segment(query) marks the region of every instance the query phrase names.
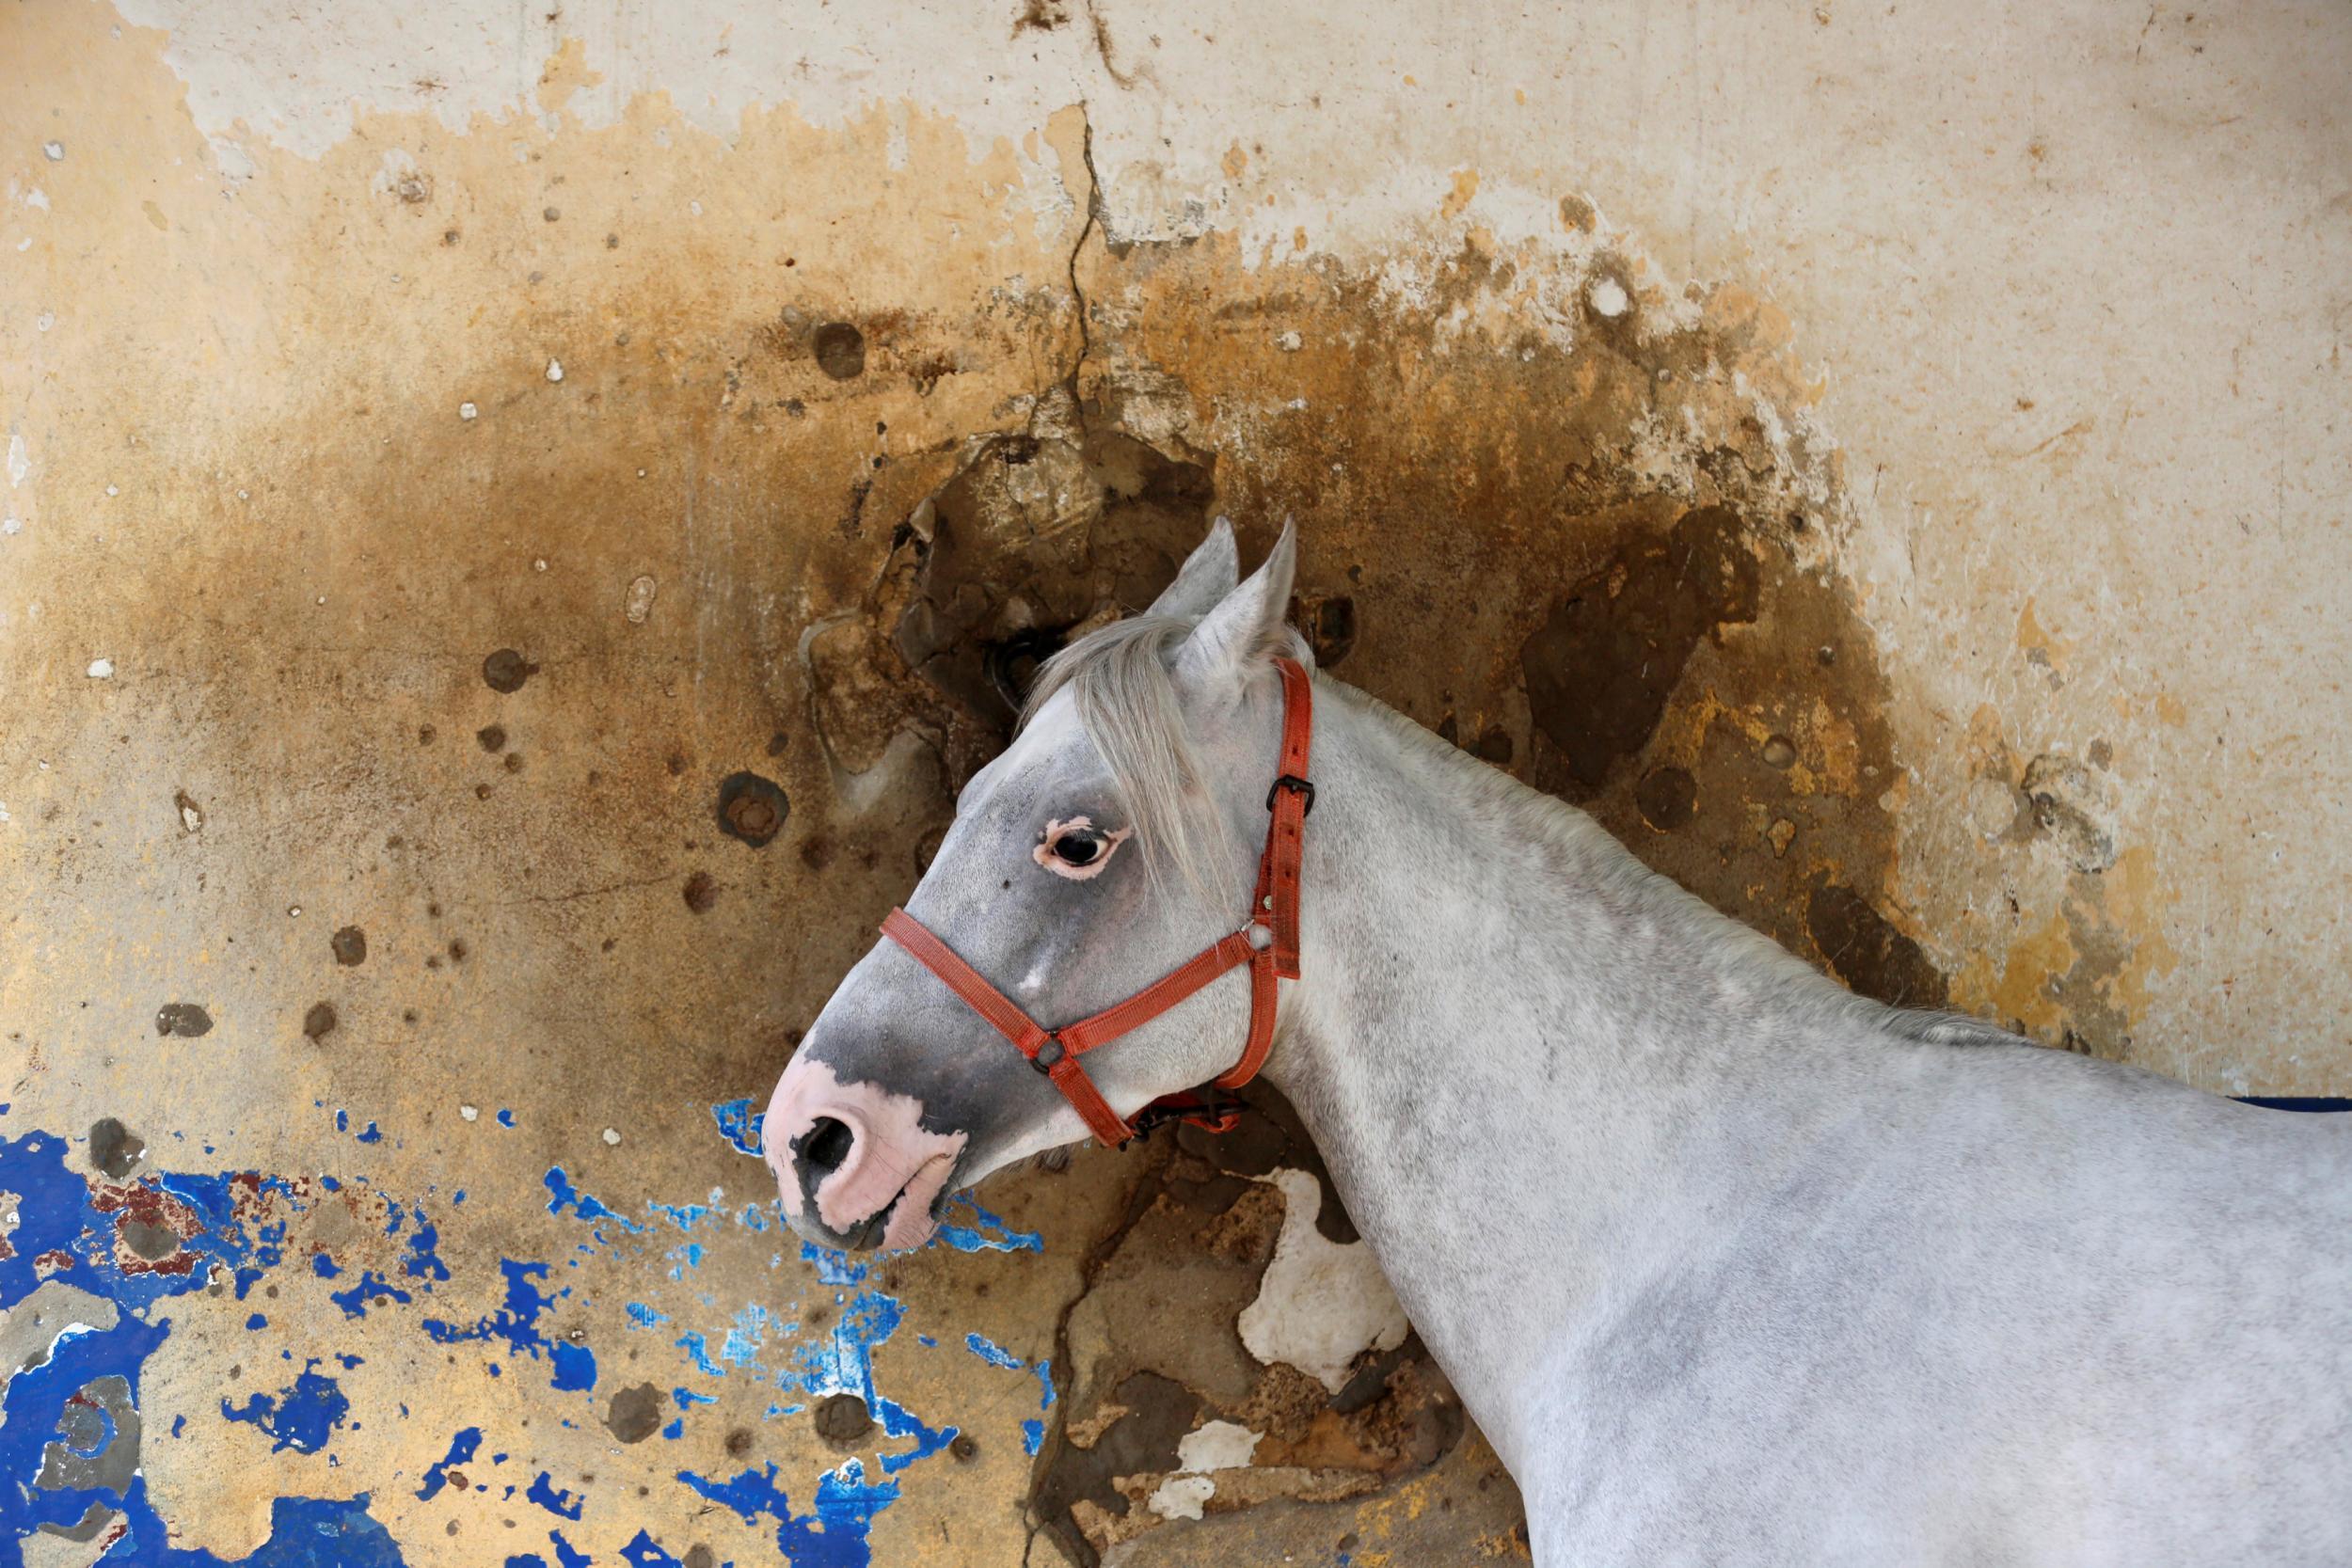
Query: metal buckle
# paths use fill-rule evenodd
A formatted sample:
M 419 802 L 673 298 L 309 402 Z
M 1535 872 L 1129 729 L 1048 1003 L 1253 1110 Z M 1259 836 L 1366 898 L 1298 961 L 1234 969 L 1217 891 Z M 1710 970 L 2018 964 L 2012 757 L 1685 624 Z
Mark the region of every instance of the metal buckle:
M 1265 801 L 1266 808 L 1269 812 L 1274 809 L 1275 796 L 1285 789 L 1289 789 L 1303 796 L 1302 818 L 1312 812 L 1316 795 L 1315 786 L 1311 781 L 1292 775 L 1285 774 L 1279 777 L 1270 787 Z
M 1064 1058 L 1066 1052 L 1057 1035 L 1049 1035 L 1046 1039 L 1039 1048 L 1037 1053 L 1030 1058 L 1030 1065 L 1041 1074 L 1050 1075 L 1051 1069 Z

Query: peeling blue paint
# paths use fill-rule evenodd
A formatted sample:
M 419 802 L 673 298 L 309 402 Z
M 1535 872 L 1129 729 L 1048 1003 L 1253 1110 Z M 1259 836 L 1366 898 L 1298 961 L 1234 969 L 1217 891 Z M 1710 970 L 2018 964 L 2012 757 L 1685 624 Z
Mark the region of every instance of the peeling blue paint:
M 551 1166 L 543 1180 L 551 1196 L 548 1207 L 548 1213 L 562 1213 L 567 1207 L 582 1220 L 593 1222 L 610 1219 L 628 1233 L 644 1233 L 645 1227 L 624 1216 L 598 1199 L 573 1185 L 563 1166 Z
M 350 1319 L 363 1319 L 369 1306 L 394 1302 L 404 1305 L 411 1304 L 414 1298 L 409 1292 L 395 1286 L 371 1270 L 363 1270 L 358 1282 L 345 1291 L 330 1292 L 329 1299 Z
M 1011 1230 L 1001 1218 L 981 1206 L 967 1192 L 951 1198 L 946 1206 L 948 1213 L 966 1211 L 971 1217 L 967 1223 L 943 1217 L 937 1234 L 937 1241 L 966 1254 L 983 1251 L 1042 1251 L 1042 1241 L 1041 1233 Z
M 967 1334 L 965 1341 L 967 1350 L 990 1365 L 1004 1370 L 1020 1370 L 1025 1364 L 1023 1358 L 996 1345 L 976 1331 Z
M 764 1115 L 753 1110 L 754 1101 L 747 1097 L 714 1104 L 711 1109 L 722 1136 L 739 1152 L 757 1158 L 761 1155 L 760 1138 Z
M 470 1461 L 478 1450 L 482 1438 L 481 1429 L 474 1427 L 461 1429 L 454 1434 L 446 1455 L 426 1471 L 422 1485 L 415 1495 L 421 1500 L 430 1500 L 449 1484 L 449 1473 L 454 1466 Z
M 253 1424 L 273 1437 L 272 1452 L 289 1449 L 307 1453 L 321 1451 L 329 1442 L 333 1429 L 344 1426 L 351 1405 L 335 1380 L 311 1370 L 320 1364 L 314 1357 L 307 1362 L 294 1384 L 272 1395 L 253 1393 L 243 1407 L 232 1407 L 227 1400 L 220 1401 L 221 1415 L 228 1420 Z
M 853 1459 L 818 1478 L 812 1513 L 795 1515 L 786 1494 L 775 1485 L 777 1471 L 772 1462 L 762 1472 L 747 1470 L 723 1483 L 682 1470 L 677 1478 L 703 1497 L 736 1511 L 746 1524 L 755 1524 L 763 1513 L 778 1522 L 774 1540 L 791 1568 L 866 1568 L 872 1561 L 867 1538 L 873 1517 L 900 1495 L 896 1481 L 866 1484 L 861 1462 Z
M 584 1497 L 554 1486 L 550 1473 L 543 1470 L 529 1485 L 526 1491 L 526 1497 L 545 1510 L 561 1517 L 576 1521 L 581 1517 Z
M 592 1387 L 596 1378 L 595 1358 L 585 1346 L 548 1341 L 538 1326 L 539 1321 L 555 1301 L 570 1293 L 569 1286 L 548 1297 L 535 1282 L 548 1278 L 549 1269 L 547 1263 L 502 1259 L 500 1266 L 506 1282 L 503 1307 L 466 1327 L 438 1319 L 426 1319 L 421 1325 L 429 1337 L 441 1343 L 501 1340 L 519 1354 L 551 1362 L 555 1388 L 576 1390 Z
M 1044 1423 L 1041 1419 L 1028 1418 L 1022 1422 L 1023 1449 L 1025 1455 L 1035 1457 L 1041 1451 L 1043 1435 Z

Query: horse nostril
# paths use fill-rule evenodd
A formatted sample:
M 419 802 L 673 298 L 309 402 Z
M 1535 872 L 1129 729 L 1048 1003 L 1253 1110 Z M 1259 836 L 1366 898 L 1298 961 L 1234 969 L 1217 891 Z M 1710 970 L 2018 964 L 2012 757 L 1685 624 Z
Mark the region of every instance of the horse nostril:
M 848 1157 L 853 1146 L 854 1134 L 848 1125 L 835 1118 L 818 1117 L 800 1143 L 800 1155 L 812 1167 L 821 1172 L 830 1172 L 837 1168 Z

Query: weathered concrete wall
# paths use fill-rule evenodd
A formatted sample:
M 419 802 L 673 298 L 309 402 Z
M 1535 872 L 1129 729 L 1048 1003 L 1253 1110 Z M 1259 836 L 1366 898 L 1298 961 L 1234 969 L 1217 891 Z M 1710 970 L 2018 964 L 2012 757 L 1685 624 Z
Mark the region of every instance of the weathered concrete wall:
M 1365 1356 L 1340 1392 L 1242 1342 L 1278 1251 L 1354 1241 L 1280 1117 L 1225 1145 L 1173 1139 L 994 1183 L 945 1246 L 862 1270 L 807 1258 L 778 1232 L 741 1114 L 924 858 L 1027 665 L 1073 626 L 1144 600 L 1218 510 L 1258 546 L 1286 512 L 1303 526 L 1302 617 L 1336 673 L 1601 818 L 1650 862 L 1877 995 L 1944 1002 L 2227 1092 L 2352 1093 L 2343 898 L 2351 867 L 2344 334 L 2352 313 L 2352 23 L 2328 8 L 1879 11 L 1611 5 L 1470 23 L 1447 6 L 620 6 L 316 8 L 36 0 L 0 13 L 0 1299 L 8 1383 L 0 1507 L 40 1563 L 272 1552 L 265 1561 L 913 1562 L 1469 1561 L 1517 1552 L 1514 1497 L 1416 1339 Z

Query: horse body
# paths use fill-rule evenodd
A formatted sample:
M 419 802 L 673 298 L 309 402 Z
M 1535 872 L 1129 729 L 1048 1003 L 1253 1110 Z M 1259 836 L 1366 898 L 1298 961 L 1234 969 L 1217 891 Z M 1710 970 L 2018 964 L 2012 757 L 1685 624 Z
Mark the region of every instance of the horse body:
M 1313 706 L 1314 811 L 1304 836 L 1303 978 L 1285 983 L 1268 1073 L 1298 1109 L 1411 1318 L 1522 1487 L 1539 1563 L 2352 1563 L 2352 1125 L 2238 1105 L 2133 1069 L 2039 1049 L 1978 1022 L 1865 1002 L 1649 871 L 1595 825 L 1325 677 Z M 1280 722 L 1270 657 L 1286 649 L 1291 540 L 1237 588 L 1231 534 L 1219 526 L 1147 619 L 1075 644 L 1015 746 L 974 781 L 909 911 L 1034 1018 L 1067 1022 L 1112 1006 L 1227 931 L 1246 904 Z M 769 1108 L 766 1144 L 796 1230 L 834 1245 L 918 1243 L 944 1196 L 1087 1124 L 931 972 L 887 942 L 861 960 L 811 1030 Z M 1087 1060 L 1118 1114 L 1225 1071 L 1248 1033 L 1247 986 L 1220 981 Z M 1229 891 L 1198 904 L 1114 852 L 1129 828 L 1147 850 Z M 1045 862 L 1079 817 L 1101 827 L 1081 879 Z
M 1474 764 L 1327 679 L 1317 742 L 1327 782 L 1308 851 L 1307 940 L 1316 982 L 1301 989 L 1268 1072 L 1298 1108 L 1407 1310 L 1524 1490 L 1539 1561 L 2312 1563 L 2352 1562 L 2352 1139 L 2339 1121 L 2244 1107 L 2138 1070 L 2039 1049 L 1977 1023 L 1867 1004 L 1646 870 L 1587 818 Z

